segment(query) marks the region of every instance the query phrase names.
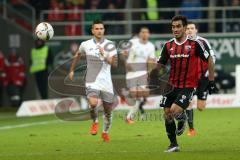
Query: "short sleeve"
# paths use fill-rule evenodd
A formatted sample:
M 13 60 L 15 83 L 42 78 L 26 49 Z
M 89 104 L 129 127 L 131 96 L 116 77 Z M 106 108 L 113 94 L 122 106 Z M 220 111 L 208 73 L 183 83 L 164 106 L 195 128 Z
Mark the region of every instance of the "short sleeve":
M 196 56 L 199 56 L 202 60 L 207 61 L 210 55 L 209 51 L 210 53 L 210 51 L 208 47 L 204 45 L 205 44 L 200 41 L 198 39 L 196 42 L 196 52 L 194 52 L 198 55 Z
M 82 42 L 79 47 L 79 52 L 82 54 L 86 53 L 85 52 L 84 42 Z

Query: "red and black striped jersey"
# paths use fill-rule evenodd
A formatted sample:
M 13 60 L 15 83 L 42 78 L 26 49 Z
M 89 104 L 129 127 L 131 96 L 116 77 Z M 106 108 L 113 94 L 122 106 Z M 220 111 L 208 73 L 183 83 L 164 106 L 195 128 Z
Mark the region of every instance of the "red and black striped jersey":
M 192 40 L 187 37 L 185 41 L 181 43 L 178 43 L 175 38 L 172 39 L 164 44 L 161 53 L 158 63 L 165 65 L 167 64 L 168 60 L 170 60 L 170 74 L 169 81 L 174 87 L 179 88 L 193 88 L 197 87 L 198 79 L 198 58 L 200 58 L 204 61 L 208 61 L 207 60 L 210 54 L 209 53 L 205 48 L 201 41 L 197 40 Z
M 206 72 L 208 71 L 208 61 L 204 61 L 200 58 L 198 58 L 198 66 L 199 64 L 198 71 L 198 79 L 201 79 L 202 76 L 206 76 Z M 210 54 L 215 60 L 215 55 L 207 39 L 204 38 L 200 36 L 197 36 L 195 40 L 197 40 L 201 41 L 205 48 Z

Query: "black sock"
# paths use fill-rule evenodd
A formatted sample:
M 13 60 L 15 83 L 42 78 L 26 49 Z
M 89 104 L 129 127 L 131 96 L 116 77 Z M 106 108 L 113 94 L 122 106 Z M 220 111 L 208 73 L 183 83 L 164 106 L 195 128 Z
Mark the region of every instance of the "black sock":
M 188 118 L 188 124 L 190 129 L 191 129 L 195 128 L 193 126 L 193 109 L 187 109 L 186 111 Z
M 176 132 L 175 134 L 176 126 L 175 121 L 173 120 L 165 120 L 165 124 L 167 135 L 171 143 L 172 144 L 173 144 L 177 145 Z
M 142 116 L 145 112 L 143 106 L 145 104 L 146 100 L 145 97 L 143 101 L 141 101 L 141 103 L 139 105 L 139 109 Z

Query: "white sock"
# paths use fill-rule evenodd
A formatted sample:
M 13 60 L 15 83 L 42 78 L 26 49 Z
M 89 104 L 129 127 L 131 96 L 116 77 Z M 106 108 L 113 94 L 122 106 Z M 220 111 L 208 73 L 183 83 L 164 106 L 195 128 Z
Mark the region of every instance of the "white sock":
M 135 115 L 138 110 L 139 101 L 136 101 L 135 105 L 134 106 L 130 106 L 131 108 L 130 107 L 129 111 L 127 115 L 127 119 L 129 119 L 133 120 Z

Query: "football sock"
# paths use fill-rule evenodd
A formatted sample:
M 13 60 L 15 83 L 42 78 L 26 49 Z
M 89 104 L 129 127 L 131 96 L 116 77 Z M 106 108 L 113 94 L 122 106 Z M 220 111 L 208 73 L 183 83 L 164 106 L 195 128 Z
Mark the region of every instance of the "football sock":
M 193 109 L 191 108 L 192 109 L 187 109 L 186 112 L 188 119 L 188 124 L 190 129 L 191 129 L 195 128 L 193 126 Z
M 129 111 L 127 115 L 127 119 L 129 119 L 133 120 L 138 109 L 138 104 L 140 103 L 137 103 L 138 101 L 134 104 L 136 105 L 130 106 L 130 107 Z
M 91 108 L 93 107 L 89 106 L 90 108 L 90 116 L 93 121 L 93 122 L 98 123 L 98 114 L 97 107 Z
M 139 109 L 142 116 L 145 112 L 143 106 L 145 104 L 146 100 L 144 97 L 143 101 L 141 101 L 139 105 Z
M 104 120 L 103 127 L 103 131 L 104 133 L 108 133 L 109 130 L 112 122 L 112 111 L 107 109 L 104 111 L 103 120 Z
M 173 144 L 177 144 L 176 135 L 175 131 L 176 129 L 176 125 L 174 120 L 172 119 L 173 120 L 169 120 L 165 119 L 165 126 L 167 135 L 172 145 Z

